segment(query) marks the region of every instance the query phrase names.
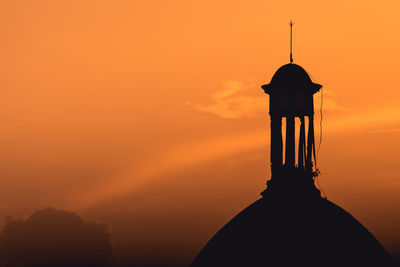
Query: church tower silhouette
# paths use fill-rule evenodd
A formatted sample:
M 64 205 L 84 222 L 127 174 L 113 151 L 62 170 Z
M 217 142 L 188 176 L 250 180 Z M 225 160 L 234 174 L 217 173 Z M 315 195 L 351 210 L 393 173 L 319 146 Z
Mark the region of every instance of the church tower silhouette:
M 321 194 L 314 184 L 314 179 L 318 174 L 318 170 L 314 168 L 316 159 L 315 154 L 314 121 L 314 116 L 313 95 L 320 90 L 322 86 L 312 82 L 306 71 L 298 65 L 290 63 L 279 68 L 274 75 L 270 83 L 262 86 L 266 94 L 270 95 L 270 110 L 269 112 L 271 120 L 271 152 L 270 156 L 271 164 L 271 179 L 267 184 L 267 190 L 279 194 L 283 191 L 290 191 L 291 194 Z M 282 122 L 284 118 L 286 121 L 286 143 L 284 148 L 282 141 Z M 297 118 L 300 122 L 299 133 L 298 137 L 295 136 L 295 122 Z M 295 143 L 298 143 L 297 156 L 297 163 L 296 160 L 296 151 Z M 306 136 L 306 123 L 308 123 L 307 139 Z M 285 151 L 285 160 L 283 163 L 283 153 Z
M 314 179 L 319 173 L 315 166 L 314 114 L 313 95 L 319 91 L 322 86 L 313 82 L 307 72 L 298 65 L 294 64 L 291 51 L 289 63 L 279 68 L 273 76 L 270 83 L 262 86 L 265 93 L 269 95 L 271 128 L 271 178 L 267 183 L 267 189 L 261 193 L 262 197 L 241 212 L 216 233 L 200 252 L 192 263 L 191 267 L 254 266 L 393 266 L 392 258 L 371 233 L 359 222 L 347 212 L 320 195 L 320 191 L 315 186 Z M 286 133 L 285 144 L 283 144 L 282 121 L 286 122 Z M 299 135 L 295 135 L 296 120 L 299 121 Z M 298 147 L 296 152 L 296 142 Z

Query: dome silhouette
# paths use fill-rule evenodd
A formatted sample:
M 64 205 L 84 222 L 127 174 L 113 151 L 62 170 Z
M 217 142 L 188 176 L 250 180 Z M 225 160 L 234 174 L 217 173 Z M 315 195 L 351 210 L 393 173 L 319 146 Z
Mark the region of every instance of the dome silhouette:
M 279 196 L 267 190 L 261 198 L 242 211 L 220 230 L 207 244 L 201 251 L 192 263 L 191 267 L 208 266 L 391 266 L 392 262 L 391 257 L 371 233 L 346 211 L 324 198 L 312 196 L 297 197 Z
M 321 89 L 322 85 L 313 83 L 307 72 L 299 65 L 289 63 L 279 68 L 273 76 L 270 83 L 262 86 L 269 99 L 270 133 L 270 159 L 271 177 L 268 181 L 266 190 L 261 193 L 262 197 L 245 209 L 224 226 L 203 248 L 192 263 L 191 267 L 249 266 L 357 266 L 393 266 L 392 258 L 380 243 L 365 227 L 346 211 L 321 196 L 315 185 L 315 179 L 320 173 L 316 166 L 317 159 L 314 132 L 314 110 L 313 95 Z M 284 122 L 286 128 L 281 128 Z M 292 63 L 292 53 L 290 59 Z
M 289 63 L 282 66 L 276 71 L 271 80 L 270 84 L 265 84 L 267 85 L 262 86 L 266 93 L 276 90 L 289 91 L 310 91 L 313 93 L 317 92 L 322 86 L 313 82 L 308 74 L 302 67 L 298 65 L 293 63 Z

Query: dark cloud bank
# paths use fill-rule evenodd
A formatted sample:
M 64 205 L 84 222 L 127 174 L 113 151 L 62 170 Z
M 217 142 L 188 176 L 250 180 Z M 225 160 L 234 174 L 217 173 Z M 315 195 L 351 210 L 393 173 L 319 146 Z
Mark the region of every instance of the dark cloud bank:
M 88 222 L 83 220 L 80 216 L 75 213 L 51 208 L 47 208 L 42 210 L 38 210 L 25 220 L 9 220 L 5 226 L 0 241 L 1 262 L 3 266 L 11 267 L 12 266 L 30 267 L 49 266 L 67 267 L 78 266 L 96 266 L 103 267 L 112 265 L 114 258 L 110 232 L 106 226 L 95 222 Z
M 152 249 L 154 255 L 147 255 L 147 261 L 139 260 L 137 252 L 141 251 L 128 246 L 122 250 L 129 250 L 133 257 L 128 260 L 126 254 L 123 260 L 116 256 L 111 234 L 106 225 L 84 220 L 76 213 L 52 208 L 45 208 L 47 209 L 38 210 L 25 220 L 8 220 L 0 236 L 0 267 L 39 267 L 43 266 L 66 267 L 83 267 L 96 266 L 100 267 L 115 266 L 139 266 L 154 267 L 159 266 L 170 267 L 187 266 L 187 259 L 177 264 L 166 264 L 168 260 L 163 261 L 159 254 L 156 250 Z M 396 266 L 400 266 L 399 255 L 394 255 L 398 261 Z M 127 220 L 130 227 L 135 229 L 131 221 Z M 132 241 L 132 235 L 128 237 Z

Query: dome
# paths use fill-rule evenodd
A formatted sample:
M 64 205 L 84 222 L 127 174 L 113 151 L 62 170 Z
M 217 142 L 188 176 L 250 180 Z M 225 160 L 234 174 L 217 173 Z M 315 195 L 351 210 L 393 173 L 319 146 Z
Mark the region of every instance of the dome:
M 307 199 L 299 199 L 278 197 L 266 193 L 263 197 L 242 211 L 220 230 L 204 247 L 192 263 L 191 267 L 212 266 L 391 266 L 392 261 L 391 257 L 371 233 L 346 211 L 329 201 L 320 197 L 314 197 Z
M 296 64 L 291 63 L 284 65 L 277 70 L 272 78 L 270 83 L 262 86 L 262 87 L 268 95 L 275 90 L 294 91 L 298 91 L 309 92 L 313 94 L 319 91 L 322 86 L 318 84 L 313 83 L 307 72 L 300 66 Z

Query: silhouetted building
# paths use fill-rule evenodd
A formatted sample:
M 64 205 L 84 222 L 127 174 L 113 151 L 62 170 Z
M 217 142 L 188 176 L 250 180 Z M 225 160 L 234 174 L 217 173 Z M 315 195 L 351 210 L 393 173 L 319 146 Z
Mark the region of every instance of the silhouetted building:
M 296 64 L 290 63 L 279 68 L 274 75 L 270 83 L 262 86 L 266 94 L 270 95 L 270 110 L 269 112 L 271 120 L 271 179 L 267 184 L 267 191 L 279 194 L 284 193 L 280 191 L 289 191 L 291 195 L 296 194 L 321 194 L 314 186 L 314 178 L 317 174 L 317 170 L 313 170 L 315 159 L 314 116 L 313 95 L 321 89 L 321 85 L 313 83 L 305 70 Z M 282 121 L 285 119 L 286 125 L 286 143 L 283 147 L 282 128 Z M 300 122 L 299 133 L 296 141 L 295 130 L 296 118 Z M 296 162 L 296 143 L 298 145 Z M 307 136 L 306 134 L 306 122 L 308 126 Z M 285 158 L 283 162 L 283 152 L 285 152 Z
M 320 192 L 315 186 L 314 179 L 319 174 L 315 166 L 314 116 L 313 97 L 323 86 L 312 82 L 306 71 L 296 64 L 288 63 L 277 70 L 270 83 L 261 87 L 270 97 L 271 139 L 271 178 L 267 183 L 267 188 L 262 194 L 262 198 L 245 209 L 224 226 L 206 245 L 192 263 L 191 267 L 210 266 L 391 266 L 392 258 L 370 232 L 348 213 L 328 200 L 320 196 Z M 299 130 L 295 131 L 296 120 L 299 122 Z M 286 131 L 282 131 L 283 121 L 286 125 Z M 286 134 L 284 145 L 282 132 Z

